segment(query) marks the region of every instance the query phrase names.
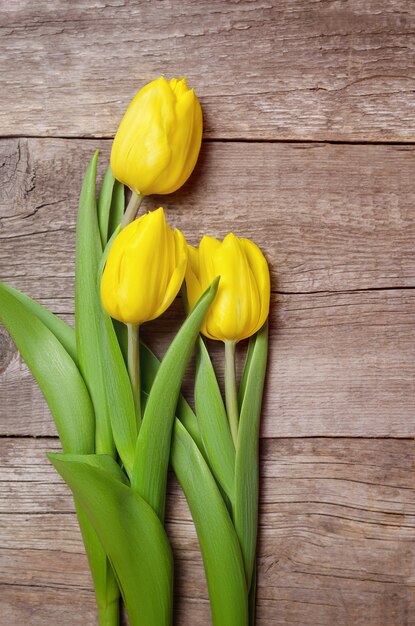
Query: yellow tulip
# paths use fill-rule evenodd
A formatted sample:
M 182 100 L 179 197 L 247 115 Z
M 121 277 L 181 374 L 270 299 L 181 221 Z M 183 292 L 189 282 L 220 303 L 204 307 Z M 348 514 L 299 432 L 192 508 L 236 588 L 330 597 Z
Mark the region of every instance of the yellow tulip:
M 163 207 L 146 214 L 132 222 L 117 235 L 111 247 L 101 281 L 101 297 L 104 308 L 111 317 L 130 325 L 139 325 L 160 316 L 170 305 L 178 293 L 185 275 L 188 254 L 186 241 L 182 233 L 177 229 L 173 231 L 166 222 Z
M 222 242 L 212 237 L 203 237 L 198 249 L 188 246 L 189 254 L 188 265 L 185 278 L 189 304 L 192 308 L 201 295 L 216 276 L 220 276 L 220 280 L 217 295 L 210 308 L 201 330 L 204 335 L 212 339 L 228 342 L 236 342 L 251 336 L 263 326 L 269 313 L 270 293 L 270 279 L 268 266 L 265 257 L 257 245 L 247 239 L 240 239 L 230 232 Z
M 184 184 L 194 169 L 200 149 L 202 136 L 202 113 L 200 103 L 193 89 L 188 89 L 185 78 L 179 79 L 174 78 L 168 82 L 165 78 L 161 77 L 148 84 L 139 91 L 129 106 L 119 127 L 114 140 L 111 153 L 111 170 L 117 179 L 141 195 L 172 193 Z

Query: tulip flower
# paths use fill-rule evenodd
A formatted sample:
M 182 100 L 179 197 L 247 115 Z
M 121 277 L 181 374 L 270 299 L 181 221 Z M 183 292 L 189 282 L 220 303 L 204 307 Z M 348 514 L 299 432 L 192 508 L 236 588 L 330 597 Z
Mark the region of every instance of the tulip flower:
M 140 325 L 161 315 L 170 305 L 178 293 L 184 278 L 187 262 L 187 252 L 186 241 L 182 233 L 177 229 L 173 231 L 166 222 L 163 207 L 146 214 L 131 223 L 117 235 L 110 249 L 101 284 L 101 293 L 103 305 L 110 316 L 126 324 Z
M 260 249 L 248 239 L 239 239 L 230 232 L 222 242 L 212 237 L 203 237 L 198 249 L 189 246 L 189 256 L 186 279 L 187 296 L 190 308 L 194 306 L 203 291 L 215 276 L 220 276 L 218 291 L 201 328 L 201 332 L 208 338 L 223 341 L 225 345 L 225 386 L 226 406 L 232 435 L 235 445 L 237 441 L 239 416 L 235 368 L 235 351 L 236 343 L 253 335 L 263 326 L 268 316 L 270 300 L 270 279 L 268 266 L 265 258 Z
M 201 330 L 204 335 L 211 339 L 236 342 L 249 337 L 260 329 L 268 316 L 270 296 L 270 282 L 268 266 L 264 256 L 256 244 L 247 239 L 239 239 L 231 233 L 221 242 L 211 237 L 203 237 L 198 249 L 189 246 L 189 260 L 186 276 L 187 296 L 191 308 L 216 275 L 221 277 L 216 298 L 210 308 Z
M 178 79 L 174 78 L 168 82 L 163 76 L 148 84 L 139 91 L 129 106 L 119 127 L 114 140 L 111 153 L 111 167 L 115 178 L 128 186 L 139 195 L 160 194 L 170 194 L 184 184 L 194 169 L 200 149 L 202 136 L 202 113 L 200 103 L 193 89 L 188 89 L 185 78 Z
M 138 329 L 141 324 L 159 317 L 170 305 L 176 296 L 182 284 L 187 264 L 187 247 L 185 238 L 179 230 L 172 230 L 167 223 L 163 207 L 144 215 L 127 225 L 115 238 L 111 246 L 101 281 L 101 296 L 103 307 L 111 317 L 128 325 L 129 347 L 129 369 L 133 390 L 138 422 L 140 418 L 139 365 L 138 349 L 139 351 Z

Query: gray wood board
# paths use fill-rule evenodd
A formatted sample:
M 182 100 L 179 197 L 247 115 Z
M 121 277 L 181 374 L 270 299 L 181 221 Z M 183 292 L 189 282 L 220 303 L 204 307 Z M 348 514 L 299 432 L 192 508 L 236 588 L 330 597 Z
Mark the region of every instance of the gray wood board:
M 289 296 L 274 295 L 272 302 L 269 367 L 263 408 L 262 437 L 336 436 L 407 437 L 415 433 L 415 399 L 413 391 L 415 375 L 415 294 L 412 290 L 379 291 L 348 294 L 321 294 Z M 0 397 L 3 408 L 0 435 L 53 435 L 56 431 L 40 391 L 14 345 L 4 330 L 0 333 L 1 344 Z M 168 340 L 183 318 L 182 306 L 179 300 L 167 315 L 143 328 L 143 336 L 159 356 L 165 352 Z M 216 342 L 209 342 L 220 381 L 223 377 L 223 345 Z M 189 371 L 184 384 L 185 395 L 191 400 L 193 377 Z M 239 369 L 241 369 L 245 346 L 241 345 L 239 353 Z
M 413 625 L 415 605 L 415 497 L 415 441 L 313 438 L 305 440 L 297 439 L 266 440 L 261 445 L 261 490 L 258 592 L 258 626 L 298 625 L 381 626 Z M 45 451 L 60 449 L 57 440 L 0 439 L 2 465 L 0 477 L 0 524 L 2 539 L 0 551 L 1 624 L 63 625 L 69 621 L 76 625 L 95 625 L 94 601 L 89 573 L 69 491 L 45 458 Z M 184 497 L 174 479 L 170 481 L 167 517 L 167 526 L 176 558 L 176 620 L 180 625 L 210 623 L 210 610 L 197 538 Z
M 233 229 L 237 235 L 252 238 L 264 251 L 270 264 L 273 291 L 292 293 L 413 287 L 415 283 L 415 221 L 413 217 L 415 194 L 413 175 L 415 168 L 415 148 L 410 146 L 306 144 L 237 143 L 204 143 L 196 170 L 185 186 L 174 195 L 146 198 L 143 210 L 165 206 L 171 224 L 182 229 L 190 244 L 197 244 L 203 235 L 223 236 Z M 39 298 L 67 299 L 72 296 L 73 286 L 76 212 L 82 179 L 88 162 L 96 148 L 102 149 L 100 176 L 108 163 L 111 141 L 50 139 L 2 139 L 0 144 L 0 269 L 2 277 Z
M 168 77 L 185 75 L 200 97 L 204 112 L 206 138 L 228 138 L 369 141 L 414 141 L 415 113 L 413 101 L 415 54 L 414 37 L 415 17 L 412 0 L 351 0 L 347 2 L 319 2 L 304 0 L 240 2 L 219 0 L 152 2 L 39 1 L 32 3 L 22 0 L 0 2 L 2 86 L 0 100 L 0 126 L 2 135 L 43 136 L 112 136 L 130 99 L 143 84 L 162 74 Z

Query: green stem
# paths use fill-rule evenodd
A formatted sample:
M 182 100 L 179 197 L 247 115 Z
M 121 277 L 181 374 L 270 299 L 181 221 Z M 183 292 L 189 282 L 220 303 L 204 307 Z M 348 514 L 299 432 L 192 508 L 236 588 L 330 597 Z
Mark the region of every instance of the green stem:
M 133 393 L 138 431 L 141 425 L 141 400 L 140 377 L 139 337 L 139 326 L 127 324 L 128 334 L 128 369 Z M 144 196 L 132 190 L 132 194 L 121 222 L 121 230 L 135 219 L 138 210 L 143 200 Z
M 131 222 L 135 219 L 137 212 L 143 200 L 144 196 L 136 193 L 137 192 L 133 191 L 131 197 L 121 221 L 121 228 L 124 228 Z
M 225 341 L 225 392 L 226 408 L 232 436 L 235 447 L 237 443 L 239 418 L 238 401 L 235 364 L 235 355 L 236 341 Z
M 128 370 L 132 388 L 135 407 L 138 431 L 141 425 L 141 401 L 140 378 L 140 367 L 139 344 L 139 326 L 127 324 L 128 332 Z

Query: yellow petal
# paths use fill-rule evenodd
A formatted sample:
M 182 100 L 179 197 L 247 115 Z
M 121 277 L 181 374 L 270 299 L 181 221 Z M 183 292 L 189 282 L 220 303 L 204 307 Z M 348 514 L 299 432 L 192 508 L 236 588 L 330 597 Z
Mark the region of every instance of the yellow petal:
M 181 98 L 184 94 L 188 92 L 188 89 L 185 77 L 178 79 L 177 78 L 173 78 L 169 81 L 169 85 L 171 89 L 175 95 L 177 99 Z
M 230 233 L 224 240 L 213 258 L 214 269 L 216 273 L 221 276 L 217 297 L 211 310 L 215 312 L 207 318 L 207 328 L 211 334 L 219 334 L 231 340 L 238 340 L 244 337 L 250 328 L 252 316 L 252 307 L 255 303 L 255 296 L 256 286 L 239 239 Z
M 176 183 L 176 189 L 182 186 L 190 176 L 194 169 L 199 155 L 202 141 L 203 129 L 203 125 L 202 110 L 199 102 L 193 90 L 191 90 L 194 98 L 193 107 L 193 114 L 192 133 L 187 148 L 187 154 L 183 164 L 182 172 L 180 177 Z
M 215 272 L 214 260 L 216 252 L 220 249 L 221 245 L 220 241 L 212 237 L 204 236 L 199 245 L 199 279 L 203 289 L 206 289 L 217 275 Z
M 202 128 L 199 122 L 195 130 L 195 118 L 198 119 L 197 108 L 201 111 L 199 103 L 195 95 L 193 90 L 189 90 L 176 102 L 175 111 L 175 121 L 172 125 L 172 131 L 169 137 L 170 157 L 169 162 L 166 162 L 164 168 L 153 181 L 153 186 L 157 189 L 157 193 L 163 194 L 172 193 L 182 186 L 193 170 L 196 163 L 200 148 L 202 136 Z
M 203 290 L 199 278 L 199 251 L 195 248 L 189 245 L 188 248 L 188 262 L 185 276 L 186 284 L 187 297 L 190 309 L 194 307 L 203 292 Z
M 153 319 L 161 315 L 171 304 L 179 292 L 185 276 L 188 259 L 188 253 L 186 241 L 184 235 L 177 229 L 171 233 L 174 245 L 175 266 L 165 290 L 164 297 L 154 314 Z
M 270 276 L 268 264 L 262 252 L 256 244 L 248 239 L 241 239 L 241 243 L 243 246 L 248 259 L 249 264 L 254 275 L 256 283 L 258 287 L 258 291 L 260 302 L 260 309 L 257 322 L 255 323 L 253 334 L 261 328 L 265 322 L 269 314 L 270 298 Z

